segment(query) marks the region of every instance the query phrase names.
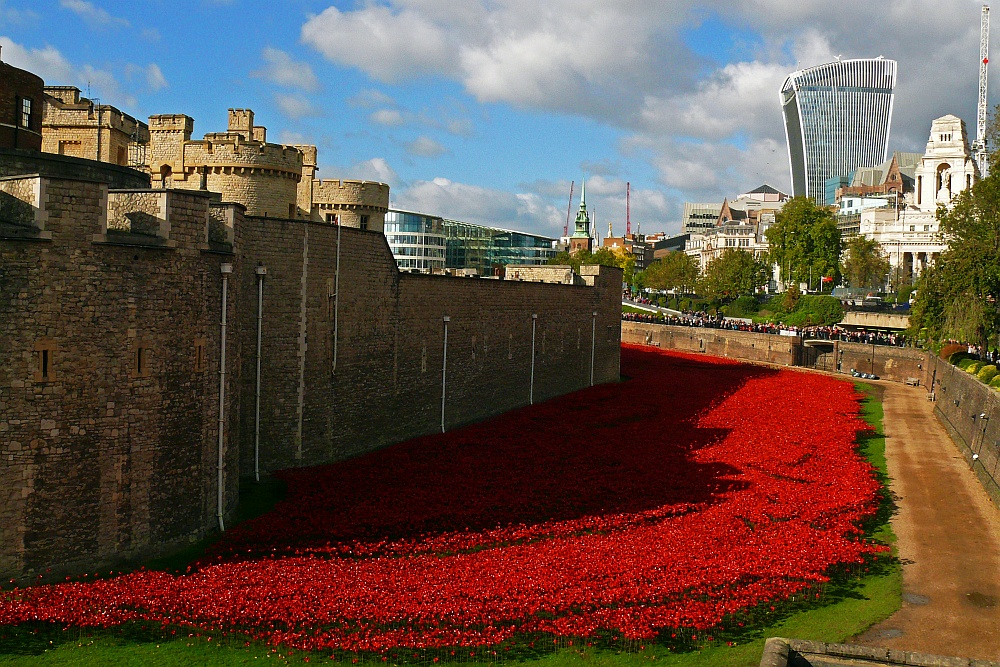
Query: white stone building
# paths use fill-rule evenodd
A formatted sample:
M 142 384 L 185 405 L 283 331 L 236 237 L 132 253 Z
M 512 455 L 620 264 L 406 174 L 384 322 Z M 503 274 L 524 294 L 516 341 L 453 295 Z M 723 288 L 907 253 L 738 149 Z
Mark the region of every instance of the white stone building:
M 933 121 L 927 146 L 920 164 L 915 170 L 915 189 L 899 205 L 886 208 L 868 209 L 861 212 L 860 233 L 879 242 L 891 265 L 889 280 L 893 287 L 913 281 L 948 247 L 941 237 L 936 212 L 939 203 L 949 207 L 959 192 L 972 187 L 980 176 L 970 149 L 965 123 L 954 115 L 947 115 Z

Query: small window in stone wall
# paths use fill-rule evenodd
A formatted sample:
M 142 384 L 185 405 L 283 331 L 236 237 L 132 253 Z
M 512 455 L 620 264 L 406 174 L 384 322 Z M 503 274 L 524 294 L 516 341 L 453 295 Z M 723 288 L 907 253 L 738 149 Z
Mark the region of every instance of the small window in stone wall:
M 54 367 L 55 357 L 57 351 L 57 347 L 54 341 L 48 340 L 41 340 L 36 343 L 35 348 L 37 363 L 34 375 L 34 381 L 39 383 L 54 381 L 56 376 Z
M 206 351 L 206 340 L 203 338 L 196 338 L 194 342 L 194 372 L 199 373 L 205 372 L 207 368 Z
M 369 215 L 362 215 L 358 217 L 360 221 L 359 224 L 359 228 L 366 231 L 369 227 Z
M 141 378 L 150 376 L 152 356 L 151 349 L 147 343 L 140 342 L 136 344 L 133 362 L 133 376 Z
M 32 100 L 29 98 L 22 98 L 21 103 L 21 126 L 29 129 L 31 125 L 32 107 Z
M 126 149 L 123 147 L 118 147 L 117 152 L 117 159 L 116 163 L 120 166 L 127 166 L 127 158 Z
M 289 204 L 288 207 L 288 218 L 293 220 L 296 216 L 296 205 L 294 204 Z

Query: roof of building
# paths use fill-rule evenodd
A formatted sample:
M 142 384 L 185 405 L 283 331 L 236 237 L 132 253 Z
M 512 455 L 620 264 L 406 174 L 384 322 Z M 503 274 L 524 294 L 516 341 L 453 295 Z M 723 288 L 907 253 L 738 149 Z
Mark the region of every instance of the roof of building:
M 789 196 L 784 193 L 767 184 L 762 184 L 762 185 L 744 194 L 775 194 L 785 196 Z

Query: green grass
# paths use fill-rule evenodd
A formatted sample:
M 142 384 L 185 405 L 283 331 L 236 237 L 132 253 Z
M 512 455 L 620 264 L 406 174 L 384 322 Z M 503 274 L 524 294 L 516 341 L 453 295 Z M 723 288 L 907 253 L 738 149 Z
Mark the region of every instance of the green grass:
M 635 313 L 651 315 L 655 315 L 654 311 L 640 309 L 628 305 L 622 304 L 622 313 Z
M 672 651 L 660 644 L 622 648 L 611 645 L 600 647 L 565 646 L 552 652 L 517 656 L 526 667 L 573 667 L 582 666 L 639 667 L 653 663 L 682 667 L 750 667 L 758 665 L 766 637 L 780 636 L 840 643 L 858 634 L 897 611 L 901 602 L 901 570 L 895 558 L 873 565 L 870 572 L 838 575 L 824 592 L 822 606 L 778 608 L 770 623 L 724 639 L 735 643 L 734 647 L 720 641 L 704 645 L 691 645 Z M 77 629 L 0 627 L 0 666 L 126 666 L 247 665 L 273 665 L 330 663 L 328 655 L 275 649 L 256 642 L 248 643 L 236 636 L 206 638 L 208 633 L 177 638 L 159 630 L 132 626 L 115 630 L 88 631 Z M 881 387 L 856 382 L 857 389 L 865 395 L 861 414 L 874 430 L 860 439 L 859 449 L 877 469 L 883 483 L 887 478 L 882 420 Z M 262 514 L 283 496 L 283 486 L 272 482 L 241 490 L 241 515 L 246 518 Z M 888 496 L 875 518 L 866 527 L 872 537 L 889 545 L 896 542 L 888 522 L 894 508 Z M 210 540 L 170 557 L 146 564 L 157 569 L 178 570 L 203 552 Z M 442 667 L 487 665 L 491 663 L 471 658 L 467 660 L 445 660 L 436 664 Z M 358 657 L 361 667 L 385 666 L 381 659 Z M 354 664 L 351 654 L 340 656 L 341 663 Z

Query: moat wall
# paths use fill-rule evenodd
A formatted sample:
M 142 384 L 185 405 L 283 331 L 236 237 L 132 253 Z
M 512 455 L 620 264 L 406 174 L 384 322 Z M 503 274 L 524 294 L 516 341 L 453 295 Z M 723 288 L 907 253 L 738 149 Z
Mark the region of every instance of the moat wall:
M 800 336 L 784 336 L 718 329 L 662 325 L 622 321 L 622 342 L 654 345 L 666 349 L 674 349 L 757 362 L 812 368 L 850 374 L 851 369 L 874 374 L 883 379 L 899 382 L 918 380 L 921 386 L 929 385 L 931 378 L 930 361 L 926 352 L 915 349 L 868 345 L 841 341 L 804 341 Z

